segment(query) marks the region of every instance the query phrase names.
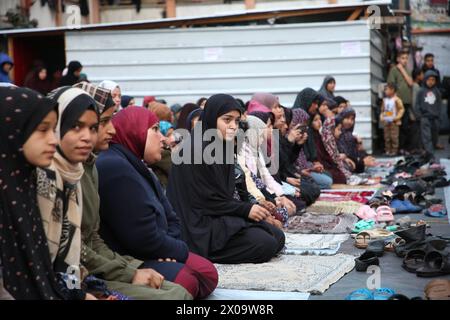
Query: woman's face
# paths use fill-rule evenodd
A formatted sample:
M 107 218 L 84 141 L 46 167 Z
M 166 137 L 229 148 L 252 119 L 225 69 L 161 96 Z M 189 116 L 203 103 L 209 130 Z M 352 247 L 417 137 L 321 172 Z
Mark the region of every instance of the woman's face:
M 336 81 L 335 83 L 335 81 L 330 81 L 327 85 L 327 91 L 332 92 L 336 91 L 335 90 Z
M 351 116 L 344 118 L 342 123 L 342 127 L 345 129 L 351 129 L 354 125 L 355 121 L 355 117 L 354 116 Z
M 322 125 L 322 122 L 319 114 L 316 114 L 313 119 L 312 124 L 312 126 L 314 130 L 319 131 Z
M 233 110 L 221 116 L 217 119 L 217 130 L 221 133 L 222 139 L 229 141 L 231 141 L 235 138 L 237 131 L 239 127 L 239 123 L 241 115 L 240 112 L 236 111 L 237 110 Z
M 97 142 L 95 146 L 95 151 L 103 151 L 109 149 L 109 144 L 114 136 L 116 132 L 113 124 L 111 120 L 113 115 L 115 111 L 115 108 L 111 107 L 104 112 L 100 117 L 98 132 L 98 137 Z
M 309 116 L 310 115 L 312 115 L 316 113 L 318 109 L 318 105 L 317 101 L 314 101 L 310 106 L 308 109 Z
M 128 104 L 128 106 L 134 106 L 135 104 L 135 100 L 133 99 L 131 99 Z
M 38 74 L 39 79 L 41 80 L 45 80 L 47 77 L 47 70 L 44 68 L 40 70 Z
M 161 153 L 164 146 L 164 142 L 165 138 L 161 133 L 159 127 L 159 123 L 157 123 L 147 130 L 147 137 L 144 152 L 144 160 L 148 165 L 153 164 L 161 160 Z
M 56 151 L 57 141 L 55 134 L 55 130 L 58 118 L 56 111 L 51 111 L 41 122 L 27 140 L 23 146 L 24 155 L 28 162 L 33 165 L 39 167 L 47 167 L 50 165 Z
M 334 113 L 337 114 L 341 113 L 342 111 L 346 109 L 347 105 L 347 103 L 343 102 L 344 103 L 340 103 L 338 107 L 333 110 Z
M 280 134 L 284 136 L 286 134 L 288 127 L 286 123 L 286 118 L 285 120 L 284 111 L 282 115 L 280 118 L 279 118 L 275 120 L 274 127 L 279 130 L 280 130 Z
M 74 164 L 86 161 L 89 157 L 93 149 L 97 142 L 98 136 L 98 118 L 96 113 L 92 110 L 87 110 L 82 115 L 74 126 L 65 134 L 60 142 L 61 149 L 68 160 Z
M 284 110 L 277 101 L 271 109 L 271 111 L 274 115 L 276 120 L 277 120 L 282 117 L 284 117 Z
M 119 87 L 116 87 L 111 93 L 113 101 L 114 101 L 115 105 L 115 108 L 117 111 L 121 103 L 121 91 Z
M 319 113 L 321 114 L 325 114 L 325 112 L 329 109 L 328 107 L 328 103 L 325 101 L 323 101 L 321 105 L 319 107 Z

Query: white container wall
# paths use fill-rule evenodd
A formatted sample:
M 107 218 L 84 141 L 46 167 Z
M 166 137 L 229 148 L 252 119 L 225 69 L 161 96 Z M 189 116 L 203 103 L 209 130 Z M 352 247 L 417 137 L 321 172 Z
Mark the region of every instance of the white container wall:
M 383 82 L 383 41 L 379 33 L 370 30 L 364 21 L 313 23 L 263 26 L 227 27 L 118 31 L 66 32 L 66 49 L 67 61 L 80 60 L 90 81 L 97 83 L 106 79 L 117 81 L 121 86 L 123 94 L 134 96 L 139 105 L 146 94 L 167 100 L 168 104 L 194 102 L 200 97 L 218 93 L 228 93 L 247 101 L 254 92 L 270 92 L 279 96 L 282 104 L 288 107 L 292 106 L 298 92 L 307 86 L 318 90 L 325 75 L 333 75 L 337 80 L 336 95 L 347 97 L 357 112 L 356 134 L 364 138 L 365 145 L 370 151 L 372 147 L 372 105 L 377 83 Z

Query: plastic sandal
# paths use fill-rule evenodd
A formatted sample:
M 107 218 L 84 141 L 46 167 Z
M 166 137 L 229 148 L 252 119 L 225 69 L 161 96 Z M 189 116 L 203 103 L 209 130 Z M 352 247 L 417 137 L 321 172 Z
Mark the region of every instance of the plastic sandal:
M 396 293 L 395 292 L 393 289 L 387 288 L 378 288 L 380 289 L 376 289 L 373 294 L 374 300 L 387 300 L 392 296 Z
M 379 260 L 376 254 L 376 253 L 369 251 L 365 251 L 362 255 L 356 258 L 355 259 L 355 267 L 356 271 L 363 272 L 367 271 L 367 268 L 371 265 L 379 265 Z
M 355 238 L 355 246 L 360 249 L 364 249 L 367 248 L 369 241 L 370 243 L 371 238 L 370 234 L 368 232 L 364 231 L 362 231 L 357 234 Z
M 385 251 L 392 252 L 396 251 L 395 250 L 396 245 L 397 246 L 406 244 L 406 241 L 399 237 L 397 237 L 387 242 L 385 246 Z
M 424 265 L 424 258 L 426 254 L 425 250 L 416 249 L 408 251 L 403 261 L 402 267 L 407 271 L 411 273 L 416 273 L 418 269 L 423 267 Z
M 371 291 L 365 288 L 361 288 L 350 293 L 345 299 L 346 300 L 373 300 L 373 295 Z
M 385 205 L 381 205 L 383 206 L 379 206 L 376 211 L 377 218 L 375 219 L 379 222 L 387 222 L 394 221 L 394 217 L 391 208 Z
M 375 220 L 377 216 L 377 215 L 374 209 L 373 209 L 368 205 L 364 205 L 360 207 L 356 213 L 356 217 L 357 215 L 360 219 L 367 220 Z M 362 231 L 361 229 L 360 231 Z M 355 226 L 356 228 L 356 225 Z
M 375 221 L 373 220 L 361 220 L 355 224 L 354 228 L 352 231 L 352 232 L 357 233 L 361 232 L 365 230 L 368 230 L 373 228 L 375 224 Z
M 450 300 L 450 280 L 444 279 L 437 279 L 429 282 L 426 286 L 424 290 L 426 299 L 431 300 Z
M 436 204 L 431 206 L 427 209 L 424 214 L 427 216 L 432 217 L 439 218 L 444 217 L 447 215 L 447 211 L 443 205 L 441 204 Z

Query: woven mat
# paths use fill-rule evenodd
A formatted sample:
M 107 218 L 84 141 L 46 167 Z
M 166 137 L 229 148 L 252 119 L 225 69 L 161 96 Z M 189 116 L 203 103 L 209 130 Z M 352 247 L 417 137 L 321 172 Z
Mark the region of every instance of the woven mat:
M 261 290 L 274 291 L 297 292 L 309 292 L 312 294 L 321 294 L 327 290 L 332 284 L 336 282 L 353 269 L 355 264 L 354 260 L 354 256 L 343 254 L 338 254 L 333 256 L 313 256 L 291 255 L 282 255 L 266 263 L 258 264 L 215 264 L 219 274 L 219 279 L 218 288 L 242 290 Z
M 326 201 L 317 201 L 310 206 L 306 208 L 306 212 L 314 214 L 330 214 L 334 215 L 345 214 L 353 214 L 357 212 L 362 205 L 361 203 L 353 201 L 342 201 L 338 202 Z
M 294 216 L 289 218 L 287 227 L 285 229 L 286 232 L 294 233 L 315 234 L 340 234 L 350 233 L 358 219 L 355 215 L 351 214 L 331 215 L 317 215 L 309 213 L 306 213 L 301 216 Z
M 285 233 L 286 237 L 286 243 L 285 241 L 286 248 L 284 254 L 316 255 L 333 255 L 337 253 L 342 243 L 350 238 L 349 234 L 303 234 Z

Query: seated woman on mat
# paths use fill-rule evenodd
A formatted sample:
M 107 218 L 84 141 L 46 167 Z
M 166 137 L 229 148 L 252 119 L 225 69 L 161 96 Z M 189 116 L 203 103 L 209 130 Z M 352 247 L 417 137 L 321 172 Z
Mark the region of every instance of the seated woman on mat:
M 181 238 L 180 222 L 164 193 L 160 183 L 147 165 L 160 161 L 164 137 L 159 130 L 159 121 L 154 113 L 144 108 L 136 107 L 129 107 L 119 112 L 112 120 L 116 131 L 109 150 L 103 152 L 96 161 L 99 175 L 99 187 L 101 224 L 100 233 L 108 245 L 120 254 L 129 255 L 145 262 L 139 268 L 152 268 L 161 274 L 168 280 L 181 285 L 195 298 L 205 298 L 216 288 L 218 279 L 217 271 L 211 262 L 189 251 L 188 246 Z
M 192 251 L 217 263 L 260 263 L 268 261 L 279 253 L 284 245 L 284 233 L 276 227 L 271 225 L 263 220 L 271 214 L 260 205 L 247 203 L 234 199 L 235 184 L 234 165 L 234 142 L 242 112 L 240 105 L 233 97 L 223 94 L 216 94 L 207 100 L 202 117 L 202 121 L 197 123 L 203 134 L 212 135 L 207 142 L 192 135 L 190 140 L 184 140 L 180 155 L 191 152 L 186 161 L 172 166 L 167 193 L 170 200 L 181 221 L 183 237 Z M 202 156 L 200 163 L 194 164 L 194 152 L 197 148 L 198 153 L 208 153 L 212 146 L 216 146 L 215 151 L 210 160 Z M 224 162 L 218 154 L 225 152 L 228 161 Z

